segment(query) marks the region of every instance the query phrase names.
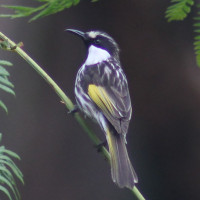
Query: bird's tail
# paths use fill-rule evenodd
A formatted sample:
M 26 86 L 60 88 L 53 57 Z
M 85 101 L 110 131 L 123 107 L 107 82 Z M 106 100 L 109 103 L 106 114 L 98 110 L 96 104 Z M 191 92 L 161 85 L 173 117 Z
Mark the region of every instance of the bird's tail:
M 129 159 L 128 153 L 126 148 L 125 139 L 124 135 L 120 134 L 119 134 L 113 130 L 108 130 L 106 136 L 107 134 L 107 140 L 110 154 L 111 158 L 111 172 L 113 181 L 120 187 L 122 188 L 125 187 L 132 189 L 133 189 L 134 185 L 138 182 L 138 179 L 135 171 L 133 168 L 131 163 Z

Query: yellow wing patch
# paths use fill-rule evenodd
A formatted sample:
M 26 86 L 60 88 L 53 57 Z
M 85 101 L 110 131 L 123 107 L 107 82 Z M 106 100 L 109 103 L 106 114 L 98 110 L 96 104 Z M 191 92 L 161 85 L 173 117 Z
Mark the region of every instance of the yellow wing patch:
M 104 88 L 100 86 L 97 86 L 93 84 L 90 84 L 88 88 L 88 94 L 90 97 L 96 104 L 105 114 L 110 115 L 110 114 L 113 115 L 114 113 L 113 105 L 112 104 L 111 100 L 108 95 Z

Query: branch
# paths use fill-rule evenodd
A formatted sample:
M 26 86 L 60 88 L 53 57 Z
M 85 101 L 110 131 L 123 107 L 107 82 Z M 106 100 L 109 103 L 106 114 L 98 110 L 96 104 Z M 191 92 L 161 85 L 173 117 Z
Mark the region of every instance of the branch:
M 45 71 L 29 56 L 23 51 L 20 47 L 22 43 L 17 44 L 12 41 L 2 33 L 0 31 L 0 47 L 5 50 L 10 50 L 15 52 L 19 55 L 30 65 L 37 71 L 39 75 L 43 77 L 46 82 L 52 87 L 66 107 L 70 112 L 74 109 L 74 105 L 72 102 L 61 89 Z M 80 115 L 79 113 L 75 113 L 74 116 L 80 125 L 88 135 L 89 137 L 95 145 L 97 145 L 101 144 L 101 141 L 91 129 L 86 122 Z M 145 200 L 145 199 L 135 185 L 134 188 L 131 190 L 138 200 Z M 110 160 L 110 155 L 106 148 L 102 147 L 101 151 L 104 156 L 109 160 Z

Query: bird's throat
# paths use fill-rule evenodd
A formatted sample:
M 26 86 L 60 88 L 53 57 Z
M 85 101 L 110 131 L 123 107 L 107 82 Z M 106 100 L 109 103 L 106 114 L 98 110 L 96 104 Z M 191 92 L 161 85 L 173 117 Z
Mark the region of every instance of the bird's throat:
M 85 65 L 93 65 L 101 62 L 106 60 L 112 56 L 105 50 L 92 45 L 91 45 L 88 50 L 88 56 L 85 62 Z

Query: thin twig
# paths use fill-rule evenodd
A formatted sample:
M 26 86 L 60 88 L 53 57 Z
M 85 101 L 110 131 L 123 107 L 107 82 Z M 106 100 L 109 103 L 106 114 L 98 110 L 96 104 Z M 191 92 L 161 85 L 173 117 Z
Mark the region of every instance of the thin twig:
M 43 77 L 46 82 L 51 86 L 60 98 L 62 102 L 64 102 L 65 105 L 70 112 L 74 109 L 74 105 L 72 102 L 61 89 L 45 71 L 29 56 L 23 51 L 20 47 L 22 43 L 17 44 L 12 41 L 2 33 L 0 31 L 0 48 L 7 50 L 13 51 L 17 53 L 19 55 L 30 65 L 37 71 L 39 75 Z M 75 113 L 74 116 L 75 118 L 84 130 L 88 135 L 95 145 L 99 145 L 101 142 L 100 140 L 87 124 L 85 120 L 81 117 L 79 113 Z M 131 190 L 138 200 L 145 200 L 145 199 L 135 185 L 134 188 Z M 105 147 L 102 147 L 102 154 L 110 161 L 110 157 L 109 153 Z

